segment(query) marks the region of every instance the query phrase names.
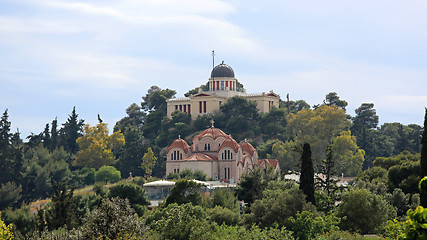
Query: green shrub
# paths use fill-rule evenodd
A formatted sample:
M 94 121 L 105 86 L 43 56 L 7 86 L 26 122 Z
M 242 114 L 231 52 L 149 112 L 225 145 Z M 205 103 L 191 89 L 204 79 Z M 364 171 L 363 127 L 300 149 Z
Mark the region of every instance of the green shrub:
M 111 182 L 111 183 L 119 181 L 121 178 L 121 173 L 115 167 L 111 166 L 102 166 L 99 170 L 95 172 L 95 180 L 98 181 L 107 182 Z

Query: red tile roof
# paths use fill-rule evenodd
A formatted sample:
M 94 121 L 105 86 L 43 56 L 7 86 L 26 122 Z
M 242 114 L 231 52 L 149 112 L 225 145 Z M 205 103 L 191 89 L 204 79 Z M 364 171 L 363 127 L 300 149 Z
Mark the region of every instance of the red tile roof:
M 245 150 L 252 156 L 253 156 L 256 150 L 249 142 L 245 141 L 241 144 L 240 145 L 243 151 L 245 151 Z
M 260 159 L 259 161 L 258 159 L 257 165 L 260 166 L 263 162 L 273 167 L 274 168 L 276 168 L 279 163 L 280 162 L 276 159 Z
M 188 153 L 189 146 L 186 141 L 180 138 L 175 140 L 174 140 L 171 145 L 167 148 L 168 149 L 166 151 L 167 155 L 171 148 L 177 147 L 183 149 L 186 154 Z
M 214 139 L 215 140 L 217 138 L 222 136 L 223 137 L 227 138 L 228 135 L 226 134 L 221 130 L 217 128 L 213 127 L 212 127 L 205 130 L 198 135 L 193 138 L 198 138 L 200 140 L 204 137 L 210 137 Z
M 229 136 L 227 136 L 227 139 L 223 141 L 223 142 L 218 149 L 218 153 L 222 148 L 226 147 L 230 147 L 233 148 L 234 152 L 237 152 L 239 148 L 239 144 L 233 139 Z

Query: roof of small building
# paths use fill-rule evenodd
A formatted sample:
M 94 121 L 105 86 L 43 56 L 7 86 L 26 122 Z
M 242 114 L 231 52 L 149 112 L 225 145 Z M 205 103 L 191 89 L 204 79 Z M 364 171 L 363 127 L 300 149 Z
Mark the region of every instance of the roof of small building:
M 224 77 L 234 78 L 235 76 L 234 71 L 229 65 L 225 64 L 224 65 L 224 60 L 222 63 L 214 67 L 211 73 L 211 78 Z
M 177 147 L 183 149 L 186 154 L 188 153 L 189 146 L 186 141 L 180 138 L 179 138 L 175 140 L 174 140 L 171 145 L 167 148 L 166 152 L 168 155 L 168 153 L 172 148 Z
M 274 167 L 272 168 L 276 168 L 279 163 L 280 162 L 276 159 L 260 159 L 259 161 L 258 159 L 257 165 L 260 166 L 264 161 L 264 164 L 269 164 L 267 165 Z
M 256 150 L 250 143 L 245 140 L 244 142 L 240 144 L 241 147 L 243 151 L 247 151 L 251 156 L 253 156 Z
M 209 154 L 203 153 L 194 153 L 188 157 L 183 159 L 178 161 L 204 161 L 219 160 L 214 156 Z

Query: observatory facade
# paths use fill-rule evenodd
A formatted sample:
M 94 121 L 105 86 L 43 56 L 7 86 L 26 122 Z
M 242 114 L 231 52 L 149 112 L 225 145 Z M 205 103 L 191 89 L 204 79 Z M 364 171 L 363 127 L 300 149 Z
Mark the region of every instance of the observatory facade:
M 252 94 L 247 94 L 245 89 L 239 88 L 237 79 L 235 77 L 234 70 L 228 65 L 223 62 L 222 63 L 214 67 L 208 82 L 209 91 L 202 91 L 200 88 L 198 93 L 182 98 L 175 98 L 167 100 L 167 116 L 171 117 L 172 112 L 177 110 L 191 114 L 193 120 L 195 119 L 200 115 L 211 113 L 219 110 L 220 106 L 233 96 L 242 96 L 247 98 L 248 100 L 256 102 L 258 111 L 262 113 L 267 112 L 274 106 L 279 108 L 279 102 L 280 96 L 272 91 Z

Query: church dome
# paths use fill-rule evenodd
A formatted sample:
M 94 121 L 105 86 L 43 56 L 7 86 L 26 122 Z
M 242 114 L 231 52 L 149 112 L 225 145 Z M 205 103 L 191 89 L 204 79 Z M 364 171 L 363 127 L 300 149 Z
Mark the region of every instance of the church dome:
M 226 64 L 224 64 L 224 60 L 222 63 L 214 67 L 214 68 L 211 73 L 211 78 L 226 77 L 230 78 L 234 78 L 235 77 L 233 69 L 228 65 Z

